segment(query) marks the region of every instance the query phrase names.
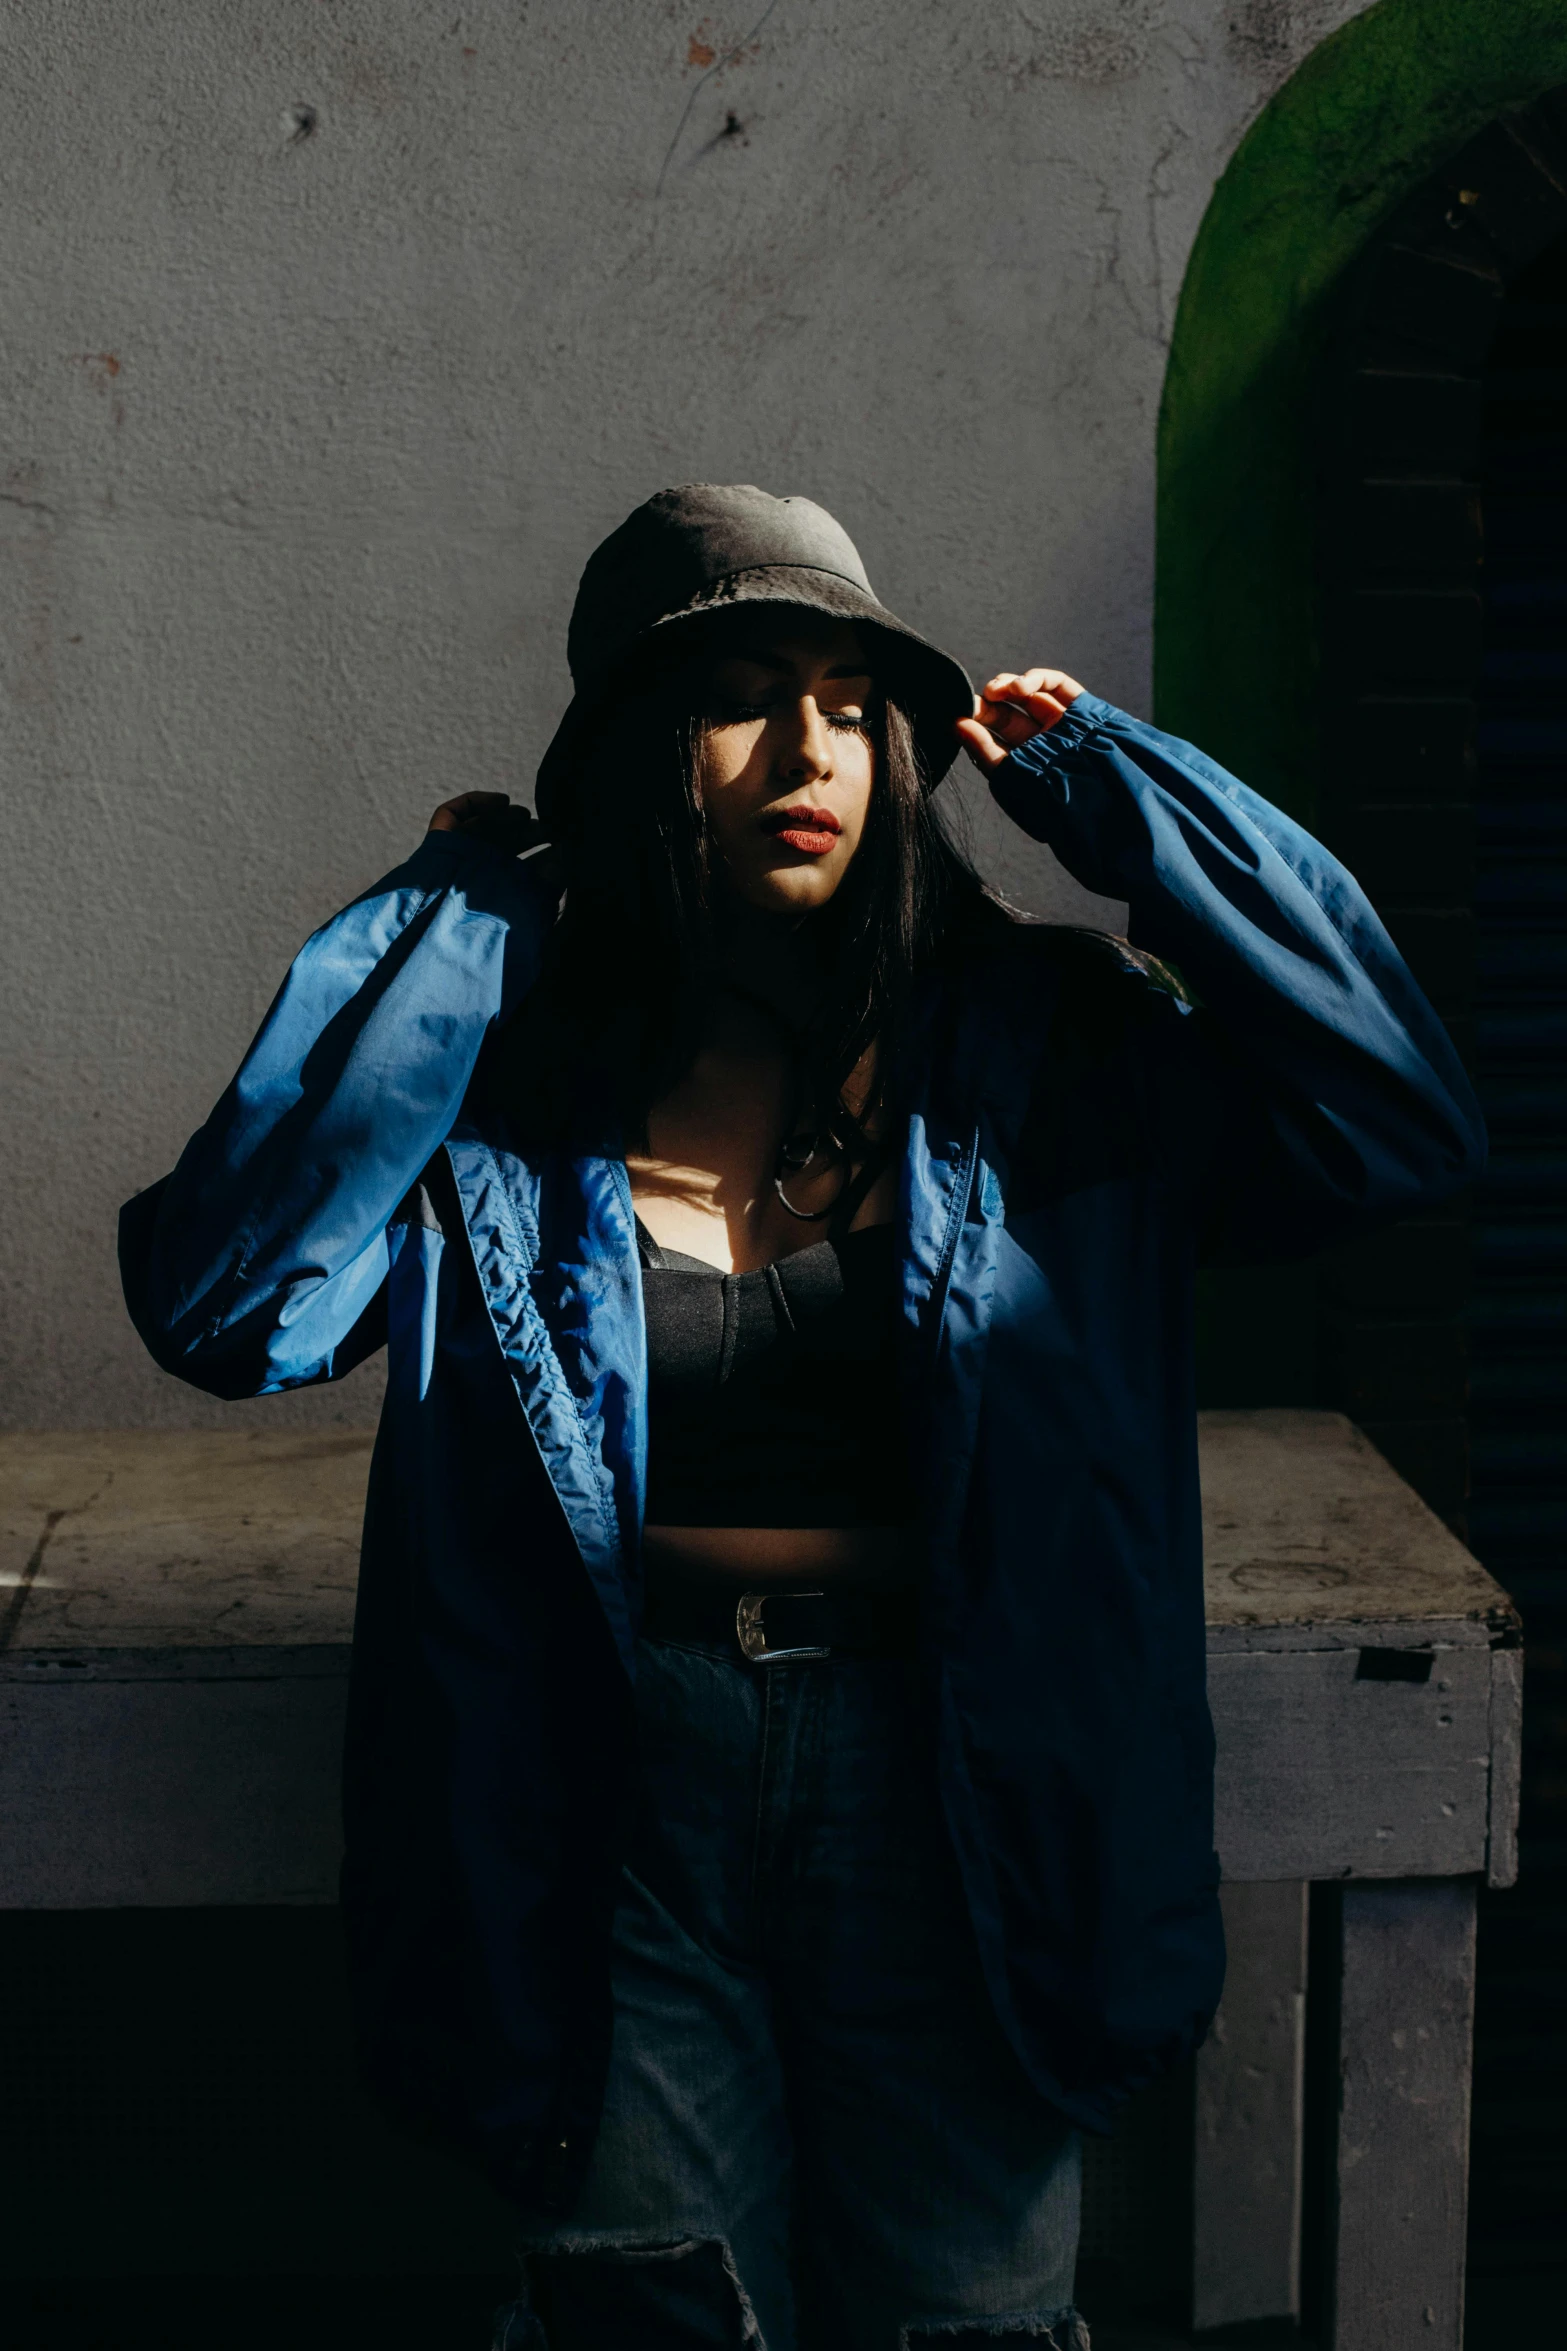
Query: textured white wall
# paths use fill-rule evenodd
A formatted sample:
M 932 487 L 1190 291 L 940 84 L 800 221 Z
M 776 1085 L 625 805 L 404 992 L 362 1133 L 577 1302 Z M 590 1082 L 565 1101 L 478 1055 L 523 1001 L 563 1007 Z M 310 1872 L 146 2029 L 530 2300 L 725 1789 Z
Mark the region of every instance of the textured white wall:
M 117 1203 L 165 1169 L 224 1083 L 303 934 L 412 846 L 433 803 L 469 786 L 523 790 L 564 697 L 564 622 L 582 558 L 633 504 L 669 481 L 731 478 L 816 496 L 850 526 L 882 594 L 974 668 L 1053 659 L 1135 709 L 1148 700 L 1155 416 L 1173 307 L 1195 227 L 1241 130 L 1309 48 L 1364 0 L 777 0 L 752 40 L 762 0 L 701 10 L 702 0 L 180 0 L 10 0 L 0 16 L 0 685 L 5 715 L 4 1291 L 0 1411 L 11 1425 L 199 1423 L 235 1413 L 360 1421 L 375 1409 L 376 1371 L 306 1399 L 219 1408 L 152 1370 L 122 1316 L 112 1253 Z M 976 804 L 983 861 L 1041 911 L 1074 903 L 1057 870 Z

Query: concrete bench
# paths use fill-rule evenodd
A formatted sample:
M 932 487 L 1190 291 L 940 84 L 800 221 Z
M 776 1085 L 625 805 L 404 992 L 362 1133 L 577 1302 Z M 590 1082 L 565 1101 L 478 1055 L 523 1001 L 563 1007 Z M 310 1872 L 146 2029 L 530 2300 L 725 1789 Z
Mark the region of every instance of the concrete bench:
M 1274 1411 L 1204 1415 L 1202 1441 L 1210 1688 L 1218 1740 L 1217 1828 L 1232 1965 L 1222 2015 L 1197 2064 L 1192 2308 L 1198 2328 L 1299 2312 L 1307 1895 L 1311 1881 L 1335 1885 L 1331 1973 L 1311 1990 L 1337 2020 L 1340 2076 L 1325 2299 L 1334 2351 L 1460 2350 L 1475 1886 L 1511 1882 L 1515 1853 L 1521 1662 L 1517 1619 L 1504 1594 L 1346 1420 L 1334 1414 Z M 369 1435 L 48 1433 L 0 1437 L 0 1909 L 322 1904 L 336 1900 L 339 1756 Z

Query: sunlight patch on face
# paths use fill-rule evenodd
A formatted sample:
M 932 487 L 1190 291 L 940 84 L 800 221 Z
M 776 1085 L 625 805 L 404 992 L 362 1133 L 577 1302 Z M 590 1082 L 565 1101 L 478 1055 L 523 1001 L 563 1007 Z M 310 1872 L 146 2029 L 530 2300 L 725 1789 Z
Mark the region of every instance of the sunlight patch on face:
M 805 914 L 827 903 L 840 887 L 864 833 L 875 775 L 871 679 L 861 638 L 848 625 L 803 620 L 743 639 L 714 664 L 704 698 L 705 729 L 698 786 L 708 825 L 735 894 L 761 910 Z

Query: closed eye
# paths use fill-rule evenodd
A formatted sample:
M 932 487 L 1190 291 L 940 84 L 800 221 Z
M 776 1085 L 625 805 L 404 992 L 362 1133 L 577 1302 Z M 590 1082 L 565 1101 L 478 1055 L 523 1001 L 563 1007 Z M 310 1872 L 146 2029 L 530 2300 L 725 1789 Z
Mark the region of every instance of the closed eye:
M 766 720 L 773 714 L 768 706 L 751 704 L 730 704 L 722 707 L 715 715 L 718 725 L 732 725 Z M 853 732 L 869 732 L 870 716 L 862 711 L 822 710 L 821 715 L 826 725 L 834 731 Z

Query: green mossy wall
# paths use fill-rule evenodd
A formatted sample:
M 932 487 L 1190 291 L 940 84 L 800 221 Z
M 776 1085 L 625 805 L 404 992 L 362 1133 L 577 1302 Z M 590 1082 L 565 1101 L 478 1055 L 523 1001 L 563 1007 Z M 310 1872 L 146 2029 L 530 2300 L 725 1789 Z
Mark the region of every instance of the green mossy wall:
M 1381 0 L 1314 52 L 1251 127 L 1216 189 L 1187 266 L 1160 413 L 1154 703 L 1159 723 L 1198 742 L 1270 797 L 1310 821 L 1319 718 L 1332 726 L 1332 683 L 1317 676 L 1309 436 L 1314 371 L 1333 294 L 1349 265 L 1398 202 L 1496 116 L 1567 80 L 1567 0 Z

